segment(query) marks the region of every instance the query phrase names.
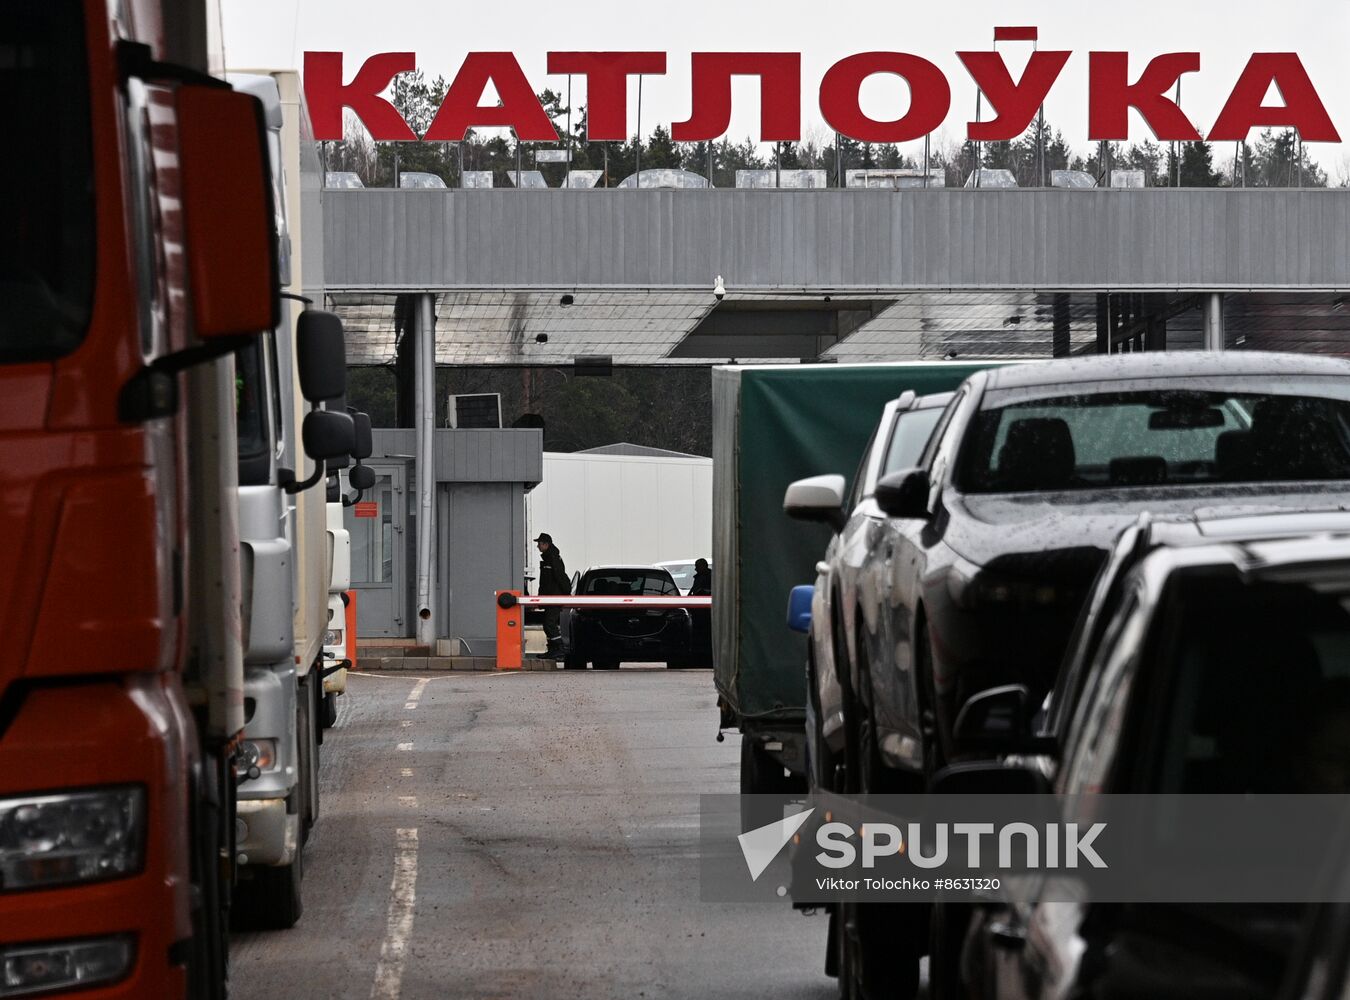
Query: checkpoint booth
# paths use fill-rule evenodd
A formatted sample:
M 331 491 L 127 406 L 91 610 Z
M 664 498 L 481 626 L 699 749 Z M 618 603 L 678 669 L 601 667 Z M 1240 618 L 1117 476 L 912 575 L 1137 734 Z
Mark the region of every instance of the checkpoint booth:
M 542 432 L 536 428 L 436 429 L 434 433 L 435 515 L 434 571 L 436 578 L 434 616 L 437 640 L 433 655 L 489 657 L 496 655 L 496 610 L 493 590 L 518 585 L 528 556 L 525 550 L 525 495 L 543 476 Z M 377 429 L 373 431 L 374 451 L 367 463 L 377 475 L 376 486 L 345 512 L 344 523 L 352 537 L 352 587 L 358 591 L 358 637 L 365 642 L 387 640 L 394 646 L 416 635 L 417 494 L 414 429 Z

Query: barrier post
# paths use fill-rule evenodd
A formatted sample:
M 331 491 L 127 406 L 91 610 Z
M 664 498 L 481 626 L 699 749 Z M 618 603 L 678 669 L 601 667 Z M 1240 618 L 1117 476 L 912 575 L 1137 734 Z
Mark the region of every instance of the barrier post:
M 496 591 L 495 596 L 497 609 L 496 614 L 496 661 L 498 670 L 521 670 L 523 666 L 523 609 L 518 602 L 520 591 Z

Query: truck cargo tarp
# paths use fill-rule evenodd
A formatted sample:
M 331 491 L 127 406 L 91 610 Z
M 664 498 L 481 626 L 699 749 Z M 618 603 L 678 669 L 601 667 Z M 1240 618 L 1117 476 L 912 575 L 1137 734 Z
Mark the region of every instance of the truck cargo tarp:
M 974 372 L 990 364 L 920 363 L 885 365 L 822 365 L 783 367 L 728 367 L 713 369 L 714 516 L 714 658 L 717 689 L 739 719 L 769 722 L 802 718 L 805 704 L 805 637 L 786 628 L 786 603 L 791 586 L 815 582 L 815 565 L 832 538 L 827 526 L 789 520 L 782 510 L 783 495 L 790 482 L 809 476 L 838 472 L 851 480 L 886 402 L 911 389 L 921 394 L 949 391 Z

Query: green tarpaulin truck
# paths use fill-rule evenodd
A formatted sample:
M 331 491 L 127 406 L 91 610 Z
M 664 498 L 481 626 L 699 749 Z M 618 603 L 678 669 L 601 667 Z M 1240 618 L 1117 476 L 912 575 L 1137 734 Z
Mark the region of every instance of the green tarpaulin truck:
M 713 633 L 714 671 L 722 728 L 738 728 L 742 735 L 741 792 L 790 792 L 805 787 L 805 638 L 785 628 L 785 609 L 791 587 L 815 580 L 815 566 L 830 542 L 828 527 L 789 521 L 781 510 L 785 487 L 798 478 L 832 472 L 852 473 L 886 402 L 911 389 L 920 394 L 950 391 L 982 364 L 916 362 L 856 365 L 728 366 L 713 369 Z

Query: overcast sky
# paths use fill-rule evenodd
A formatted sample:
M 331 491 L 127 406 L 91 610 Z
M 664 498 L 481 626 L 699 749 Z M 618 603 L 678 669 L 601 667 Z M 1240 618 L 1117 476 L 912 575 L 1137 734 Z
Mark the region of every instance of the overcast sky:
M 306 50 L 342 51 L 347 80 L 371 53 L 412 50 L 426 75 L 453 77 L 466 51 L 511 50 L 535 88 L 564 91 L 568 80 L 544 72 L 548 50 L 663 50 L 669 53 L 667 76 L 644 79 L 641 131 L 689 118 L 689 52 L 699 51 L 770 50 L 803 53 L 803 124 L 806 135 L 824 131 L 816 97 L 821 76 L 835 60 L 855 52 L 880 49 L 914 52 L 940 65 L 951 83 L 954 99 L 942 132 L 948 141 L 964 138 L 964 122 L 974 117 L 975 87 L 954 52 L 990 46 L 996 25 L 1038 25 L 1041 48 L 1069 49 L 1074 53 L 1045 102 L 1047 118 L 1077 150 L 1087 150 L 1087 51 L 1128 49 L 1133 76 L 1152 56 L 1169 51 L 1200 51 L 1201 70 L 1182 79 L 1182 108 L 1203 133 L 1209 129 L 1249 55 L 1255 51 L 1298 51 L 1341 136 L 1350 138 L 1350 3 L 1345 0 L 1288 0 L 1281 4 L 1243 0 L 1117 0 L 1111 3 L 1008 0 L 930 0 L 921 4 L 892 0 L 777 0 L 681 0 L 554 2 L 535 0 L 378 0 L 222 0 L 227 61 L 232 68 L 300 68 Z M 880 119 L 897 118 L 908 95 L 897 77 L 874 77 L 863 87 L 863 110 Z M 752 78 L 738 78 L 733 89 L 732 139 L 758 135 L 758 86 Z M 1350 150 L 1345 143 L 1307 147 L 1335 182 L 1350 171 Z M 1016 76 L 1031 44 L 1000 43 Z M 1132 113 L 1131 140 L 1150 138 L 1148 128 Z M 629 132 L 636 130 L 635 82 L 630 84 Z M 580 77 L 573 84 L 573 107 L 586 103 Z M 1216 150 L 1216 161 L 1232 158 L 1230 147 Z

